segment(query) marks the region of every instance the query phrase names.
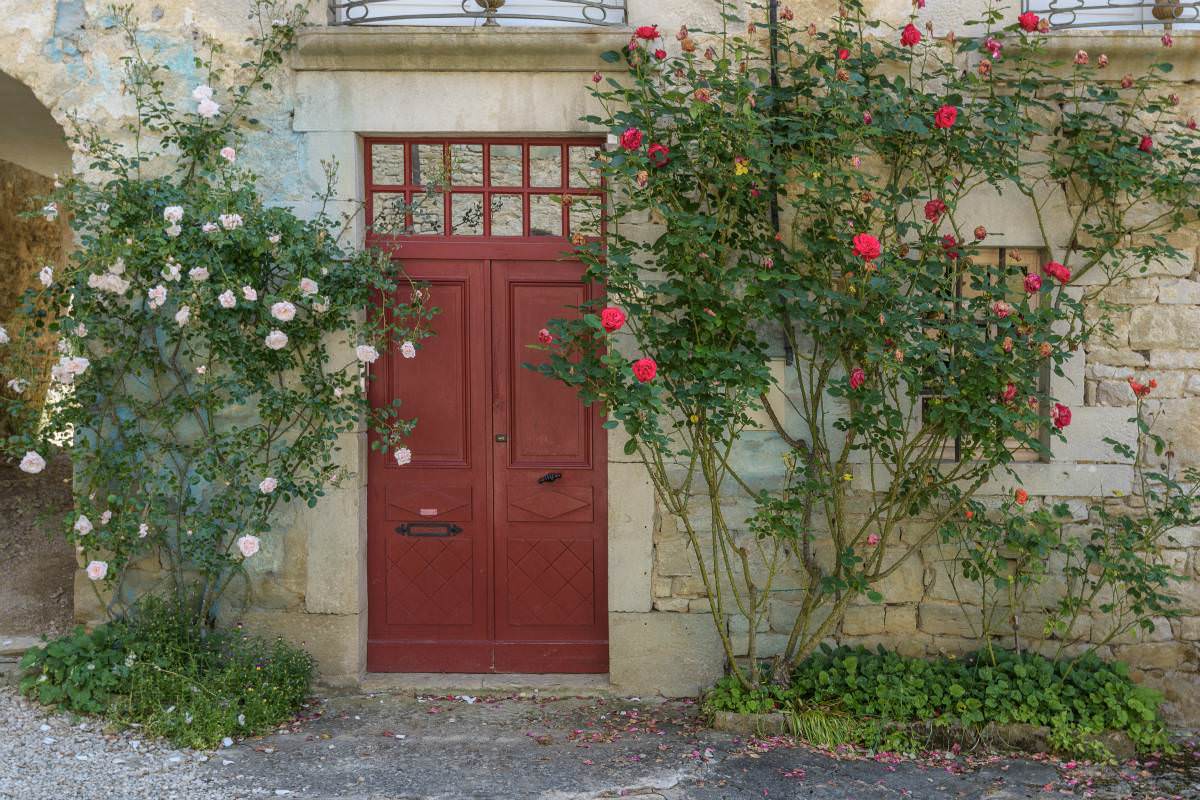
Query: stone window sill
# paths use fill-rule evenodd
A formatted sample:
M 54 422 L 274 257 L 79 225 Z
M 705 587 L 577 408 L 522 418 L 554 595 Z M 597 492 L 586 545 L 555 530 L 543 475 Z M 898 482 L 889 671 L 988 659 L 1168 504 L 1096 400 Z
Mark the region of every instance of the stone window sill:
M 436 72 L 589 72 L 614 68 L 600 58 L 602 52 L 623 48 L 632 32 L 625 28 L 585 29 L 425 27 L 363 26 L 359 27 L 321 27 L 301 30 L 293 66 L 297 70 L 409 71 Z
M 1162 28 L 1142 30 L 1062 30 L 1047 35 L 1047 51 L 1056 58 L 1070 60 L 1078 50 L 1087 51 L 1094 65 L 1096 57 L 1103 53 L 1110 57 L 1110 65 L 1106 71 L 1115 74 L 1114 80 L 1119 80 L 1121 75 L 1127 72 L 1137 75 L 1142 73 L 1153 63 L 1171 62 L 1175 67 L 1168 77 L 1171 82 L 1182 82 L 1200 79 L 1200 29 L 1173 30 L 1174 47 L 1164 48 L 1161 43 Z

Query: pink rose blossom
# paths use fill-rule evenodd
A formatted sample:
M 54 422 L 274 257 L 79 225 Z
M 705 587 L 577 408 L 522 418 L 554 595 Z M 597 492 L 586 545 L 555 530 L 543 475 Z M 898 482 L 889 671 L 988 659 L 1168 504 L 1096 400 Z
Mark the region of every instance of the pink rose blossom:
M 296 307 L 291 303 L 287 301 L 280 301 L 273 304 L 270 309 L 271 316 L 282 322 L 288 322 L 293 320 L 296 314 Z
M 356 347 L 356 356 L 359 361 L 369 364 L 373 363 L 378 359 L 380 354 L 376 348 L 368 344 L 363 344 Z
M 270 494 L 278 488 L 278 482 L 276 478 L 271 476 L 268 476 L 261 481 L 258 488 L 262 494 Z
M 410 449 L 406 447 L 402 447 L 395 450 L 394 457 L 398 466 L 403 466 L 411 463 L 413 455 Z
M 405 341 L 401 346 L 400 351 L 402 356 L 406 359 L 414 359 L 417 353 L 414 343 L 410 341 Z
M 270 349 L 275 350 L 279 350 L 285 347 L 288 343 L 288 338 L 286 334 L 278 330 L 272 330 L 264 339 L 265 345 Z
M 108 565 L 105 561 L 93 560 L 86 566 L 86 573 L 89 579 L 93 581 L 98 581 L 102 580 L 106 577 L 108 570 Z
M 234 163 L 236 159 L 236 152 L 234 148 L 229 146 L 225 146 L 219 152 L 220 156 L 230 164 Z
M 93 528 L 93 525 L 87 516 L 81 514 L 74 523 L 73 528 L 78 535 L 85 536 L 92 532 Z
M 24 472 L 31 474 L 37 474 L 43 471 L 46 465 L 44 458 L 34 451 L 27 451 L 20 463 L 19 468 Z
M 244 535 L 236 540 L 236 545 L 243 558 L 248 558 L 253 556 L 259 552 L 260 548 L 260 539 L 252 535 Z

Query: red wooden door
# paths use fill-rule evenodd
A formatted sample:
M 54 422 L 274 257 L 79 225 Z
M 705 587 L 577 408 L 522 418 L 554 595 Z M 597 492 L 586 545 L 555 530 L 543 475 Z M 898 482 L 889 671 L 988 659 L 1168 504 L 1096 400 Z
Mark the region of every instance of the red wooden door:
M 405 359 L 394 349 L 377 362 L 371 390 L 376 405 L 400 397 L 404 416 L 419 420 L 410 442 L 413 463 L 399 467 L 389 454 L 374 452 L 369 456 L 369 671 L 521 672 L 607 672 L 606 468 L 604 438 L 597 412 L 583 405 L 572 390 L 523 366 L 544 359 L 544 352 L 528 348 L 547 321 L 592 298 L 595 288 L 581 280 L 582 266 L 575 261 L 465 260 L 406 260 L 405 268 L 414 279 L 428 283 L 439 315 L 417 358 Z

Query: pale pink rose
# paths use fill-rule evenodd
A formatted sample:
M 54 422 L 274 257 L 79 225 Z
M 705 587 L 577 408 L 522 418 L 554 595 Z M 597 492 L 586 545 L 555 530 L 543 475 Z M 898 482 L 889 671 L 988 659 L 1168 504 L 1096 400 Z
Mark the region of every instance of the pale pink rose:
M 28 451 L 24 456 L 20 463 L 19 468 L 24 472 L 31 474 L 37 474 L 43 471 L 46 465 L 44 458 L 34 451 Z
M 268 476 L 260 482 L 259 487 L 260 492 L 264 494 L 271 494 L 278 486 L 278 482 L 276 478 Z
M 323 298 L 319 301 L 315 302 L 312 307 L 314 311 L 319 314 L 323 314 L 327 312 L 330 307 L 328 298 Z
M 873 546 L 877 545 L 879 543 L 880 539 L 879 535 L 875 533 L 870 533 L 866 540 L 868 545 Z
M 195 368 L 196 373 L 201 376 L 205 375 L 207 371 L 207 367 L 204 365 L 200 365 Z
M 53 281 L 54 271 L 52 266 L 47 265 L 40 270 L 38 274 L 39 279 L 43 286 L 48 287 L 52 285 Z
M 264 342 L 269 349 L 275 350 L 279 350 L 285 347 L 288 343 L 288 338 L 286 334 L 278 330 L 273 330 L 265 337 Z
M 9 344 L 11 340 L 6 328 L 0 325 L 0 345 Z
M 169 238 L 176 238 L 181 234 L 182 230 L 181 225 L 175 224 L 167 227 L 164 231 Z
M 89 579 L 93 581 L 98 581 L 102 580 L 106 577 L 108 569 L 108 564 L 103 561 L 93 560 L 86 566 L 86 573 Z
M 270 309 L 270 312 L 273 317 L 282 322 L 288 322 L 294 319 L 296 312 L 296 307 L 291 303 L 287 301 L 280 301 L 273 304 Z
M 253 302 L 258 299 L 258 295 L 255 289 L 247 285 L 242 287 L 241 291 L 244 299 L 249 302 Z
M 148 305 L 151 310 L 161 307 L 165 302 L 167 297 L 167 291 L 166 287 L 160 284 L 147 291 Z
M 186 305 L 180 307 L 175 316 L 175 320 L 180 327 L 186 326 L 190 320 L 190 307 Z
M 81 536 L 89 534 L 93 529 L 93 525 L 87 516 L 81 514 L 77 519 L 73 526 L 74 530 Z
M 7 381 L 7 387 L 16 394 L 21 394 L 28 388 L 29 382 L 23 379 L 15 378 Z
M 196 267 L 188 271 L 189 278 L 193 281 L 198 282 L 205 282 L 209 277 L 210 273 L 205 267 Z
M 226 290 L 218 296 L 218 301 L 221 306 L 226 309 L 233 309 L 236 305 L 236 298 L 231 290 Z
M 313 280 L 309 278 L 302 278 L 299 283 L 299 288 L 302 294 L 307 295 L 312 295 L 317 293 L 319 289 L 317 283 Z
M 202 226 L 202 231 L 206 233 L 211 233 L 216 231 L 220 228 L 216 223 L 210 222 L 205 222 Z
M 162 277 L 168 281 L 178 281 L 181 276 L 181 265 L 173 259 L 168 258 L 164 268 L 161 273 Z
M 211 99 L 203 99 L 198 103 L 197 110 L 197 114 L 201 117 L 207 119 L 211 119 L 217 116 L 220 111 L 220 105 Z
M 232 230 L 241 227 L 243 224 L 243 218 L 238 214 L 235 213 L 231 214 L 222 214 L 218 216 L 222 227 L 226 230 Z
M 248 558 L 258 553 L 260 549 L 260 539 L 252 535 L 245 535 L 236 540 L 236 546 L 244 558 Z
M 268 236 L 268 241 L 273 244 L 278 244 L 281 240 L 281 235 L 278 233 L 273 233 Z
M 219 152 L 221 157 L 231 164 L 235 162 L 236 158 L 236 152 L 234 148 L 229 146 L 225 146 Z
M 395 451 L 394 456 L 396 461 L 399 466 L 403 466 L 411 463 L 413 455 L 410 449 L 406 447 L 401 447 Z
M 171 224 L 177 224 L 182 220 L 184 213 L 182 206 L 169 206 L 164 209 L 163 215 L 164 221 L 165 221 Z
M 340 398 L 344 395 L 344 390 L 340 387 L 336 387 L 333 391 L 334 398 Z
M 138 534 L 139 538 L 146 538 L 150 532 L 148 524 L 144 523 L 139 525 Z
M 193 99 L 198 102 L 204 100 L 212 98 L 214 93 L 212 88 L 206 85 L 201 84 L 194 88 L 191 95 Z
M 110 522 L 113 515 L 112 510 L 105 510 L 100 517 L 100 525 L 102 526 L 106 525 Z
M 377 349 L 370 345 L 363 344 L 356 347 L 356 355 L 359 361 L 370 364 L 375 362 L 379 357 L 379 353 Z
M 405 341 L 401 346 L 400 350 L 403 357 L 407 359 L 415 358 L 416 354 L 416 348 L 412 341 Z
M 84 373 L 91 364 L 86 357 L 72 357 L 64 355 L 51 369 L 51 375 L 54 380 L 65 385 L 72 385 L 75 378 Z

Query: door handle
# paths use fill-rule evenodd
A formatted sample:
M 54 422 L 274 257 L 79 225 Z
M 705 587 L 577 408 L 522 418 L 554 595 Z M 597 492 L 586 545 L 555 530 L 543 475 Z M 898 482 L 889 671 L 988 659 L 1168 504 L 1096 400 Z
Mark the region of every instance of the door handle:
M 552 483 L 562 478 L 562 473 L 555 472 L 551 472 L 544 475 L 538 479 L 537 483 L 540 484 Z
M 421 538 L 448 538 L 458 535 L 463 530 L 458 524 L 442 522 L 406 522 L 398 526 L 395 530 L 399 535 Z

